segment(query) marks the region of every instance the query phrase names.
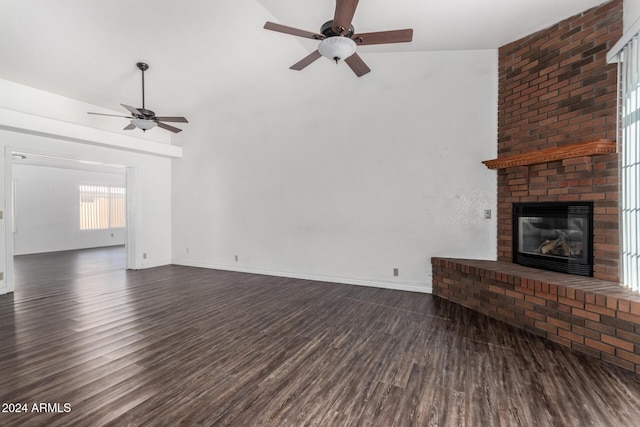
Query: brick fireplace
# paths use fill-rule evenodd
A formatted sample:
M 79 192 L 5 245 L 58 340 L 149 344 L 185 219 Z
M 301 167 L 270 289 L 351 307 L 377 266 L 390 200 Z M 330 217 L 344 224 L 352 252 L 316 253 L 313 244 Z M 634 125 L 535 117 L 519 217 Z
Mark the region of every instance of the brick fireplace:
M 455 302 L 573 349 L 640 374 L 640 295 L 618 285 L 620 274 L 619 258 L 618 157 L 615 148 L 617 113 L 617 66 L 606 63 L 606 54 L 622 35 L 622 0 L 613 0 L 499 48 L 498 158 L 483 162 L 492 169 L 497 169 L 498 204 L 497 261 L 432 258 L 434 294 Z M 546 271 L 513 263 L 514 204 L 530 203 L 543 204 L 550 202 L 586 202 L 593 206 L 592 259 L 593 277 Z
M 615 0 L 563 21 L 549 28 L 501 47 L 499 51 L 499 93 L 498 158 L 603 139 L 616 140 L 617 78 L 617 65 L 606 63 L 606 54 L 622 35 L 622 0 Z M 498 261 L 512 262 L 512 227 L 513 203 L 535 202 L 592 201 L 594 205 L 594 260 L 593 277 L 616 282 L 619 278 L 618 213 L 618 156 L 614 153 L 558 160 L 525 166 L 498 169 Z

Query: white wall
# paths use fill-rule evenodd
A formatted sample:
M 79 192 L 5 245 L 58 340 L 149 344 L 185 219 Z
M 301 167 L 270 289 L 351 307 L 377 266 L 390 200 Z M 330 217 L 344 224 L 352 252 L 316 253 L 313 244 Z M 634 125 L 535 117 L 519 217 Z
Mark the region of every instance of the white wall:
M 624 0 L 623 4 L 624 16 L 623 20 L 624 24 L 624 31 L 627 31 L 632 24 L 638 19 L 640 18 L 640 0 Z
M 13 163 L 13 177 L 15 193 L 15 207 L 13 243 L 14 255 L 18 255 L 98 247 L 126 244 L 125 228 L 95 230 L 80 230 L 79 185 L 97 185 L 126 187 L 125 169 L 114 169 L 111 173 L 27 164 L 21 164 L 19 159 Z
M 60 128 L 66 130 L 70 128 L 69 122 L 76 121 L 84 125 L 73 127 L 75 138 L 65 140 L 3 129 L 0 122 L 0 148 L 3 161 L 0 164 L 0 206 L 4 212 L 8 212 L 8 202 L 5 185 L 7 148 L 29 153 L 127 166 L 135 169 L 139 182 L 139 240 L 139 247 L 134 254 L 137 265 L 143 268 L 171 263 L 171 161 L 169 157 L 76 142 L 86 133 L 93 139 L 109 134 L 106 132 L 98 132 L 83 121 L 86 114 L 85 104 L 27 87 L 0 80 L 0 109 L 4 108 L 29 113 L 29 105 L 37 105 L 37 112 L 40 116 L 49 114 L 57 120 L 62 120 L 61 116 L 66 116 L 67 122 L 60 121 Z M 6 272 L 6 237 L 4 226 L 0 230 L 0 271 Z M 128 145 L 134 145 L 135 139 L 117 136 L 108 139 L 105 144 L 118 143 L 125 138 Z M 0 281 L 0 294 L 7 291 L 6 281 Z M 31 100 L 31 103 L 15 101 L 14 97 Z M 143 260 L 143 253 L 148 255 Z
M 283 69 L 247 87 L 243 92 L 216 101 L 209 111 L 194 119 L 211 124 L 192 129 L 188 139 L 183 140 L 183 158 L 173 161 L 173 254 L 175 263 L 404 289 L 429 291 L 431 287 L 430 256 L 447 256 L 496 259 L 496 221 L 483 219 L 483 209 L 496 209 L 496 174 L 486 169 L 480 161 L 496 157 L 497 107 L 497 51 L 457 52 L 371 53 L 362 55 L 373 71 L 358 80 L 344 64 L 336 65 L 323 58 L 301 72 L 287 70 L 288 63 L 264 65 Z M 392 276 L 393 268 L 399 268 L 399 277 Z

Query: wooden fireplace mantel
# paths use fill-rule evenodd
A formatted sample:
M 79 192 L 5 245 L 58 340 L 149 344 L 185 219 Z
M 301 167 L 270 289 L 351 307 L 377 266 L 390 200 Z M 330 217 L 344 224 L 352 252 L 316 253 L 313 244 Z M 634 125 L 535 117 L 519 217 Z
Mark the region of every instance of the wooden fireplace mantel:
M 503 169 L 518 166 L 523 166 L 573 158 L 590 156 L 613 153 L 616 151 L 616 142 L 612 140 L 600 139 L 600 140 L 588 142 L 583 142 L 565 146 L 557 147 L 526 153 L 489 160 L 481 162 L 491 169 Z

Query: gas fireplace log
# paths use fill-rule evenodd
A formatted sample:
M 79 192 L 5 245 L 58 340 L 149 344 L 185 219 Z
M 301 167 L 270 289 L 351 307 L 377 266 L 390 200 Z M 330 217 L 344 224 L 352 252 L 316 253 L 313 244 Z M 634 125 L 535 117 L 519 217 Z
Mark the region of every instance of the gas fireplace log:
M 559 243 L 559 239 L 553 240 L 553 241 L 546 239 L 548 240 L 543 241 L 539 247 L 538 246 L 538 251 L 542 254 L 547 254 L 553 250 L 557 247 Z
M 538 248 L 538 252 L 544 255 L 560 255 L 568 257 L 571 256 L 572 252 L 571 247 L 569 243 L 566 238 L 566 235 L 562 234 L 558 239 L 552 240 L 546 240 L 541 243 Z

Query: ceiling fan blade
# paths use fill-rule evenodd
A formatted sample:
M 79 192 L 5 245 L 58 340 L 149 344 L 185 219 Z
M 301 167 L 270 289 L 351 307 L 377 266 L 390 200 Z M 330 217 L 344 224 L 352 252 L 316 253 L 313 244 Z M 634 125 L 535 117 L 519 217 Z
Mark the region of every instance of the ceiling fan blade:
M 131 130 L 136 128 L 136 126 L 132 124 L 127 125 L 124 129 L 123 127 L 123 130 Z
M 116 115 L 100 113 L 90 112 L 87 113 L 93 115 L 109 116 L 114 117 L 118 117 L 131 119 L 134 117 L 128 116 Z
M 338 34 L 342 34 L 348 31 L 351 25 L 355 12 L 359 0 L 336 0 L 336 7 L 332 27 L 333 31 Z
M 316 50 L 295 64 L 290 67 L 290 69 L 294 70 L 298 70 L 298 71 L 303 69 L 318 59 L 322 56 L 318 50 Z
M 123 104 L 119 104 L 131 112 L 134 116 L 135 117 L 144 117 L 144 114 L 137 109 L 133 107 Z
M 264 26 L 265 29 L 292 35 L 310 39 L 321 40 L 325 38 L 324 35 L 282 25 L 267 21 Z
M 362 75 L 366 74 L 371 71 L 358 54 L 354 53 L 345 60 L 347 64 L 357 76 L 357 77 L 361 77 Z
M 351 37 L 358 45 L 370 45 L 394 43 L 408 42 L 412 42 L 413 30 L 411 29 L 404 29 L 400 30 L 396 30 L 355 34 Z
M 157 122 L 158 127 L 168 130 L 174 133 L 178 133 L 182 131 L 181 129 L 171 126 L 161 122 Z
M 165 116 L 163 117 L 155 117 L 156 120 L 167 122 L 173 122 L 188 123 L 188 120 L 184 117 L 177 117 Z

